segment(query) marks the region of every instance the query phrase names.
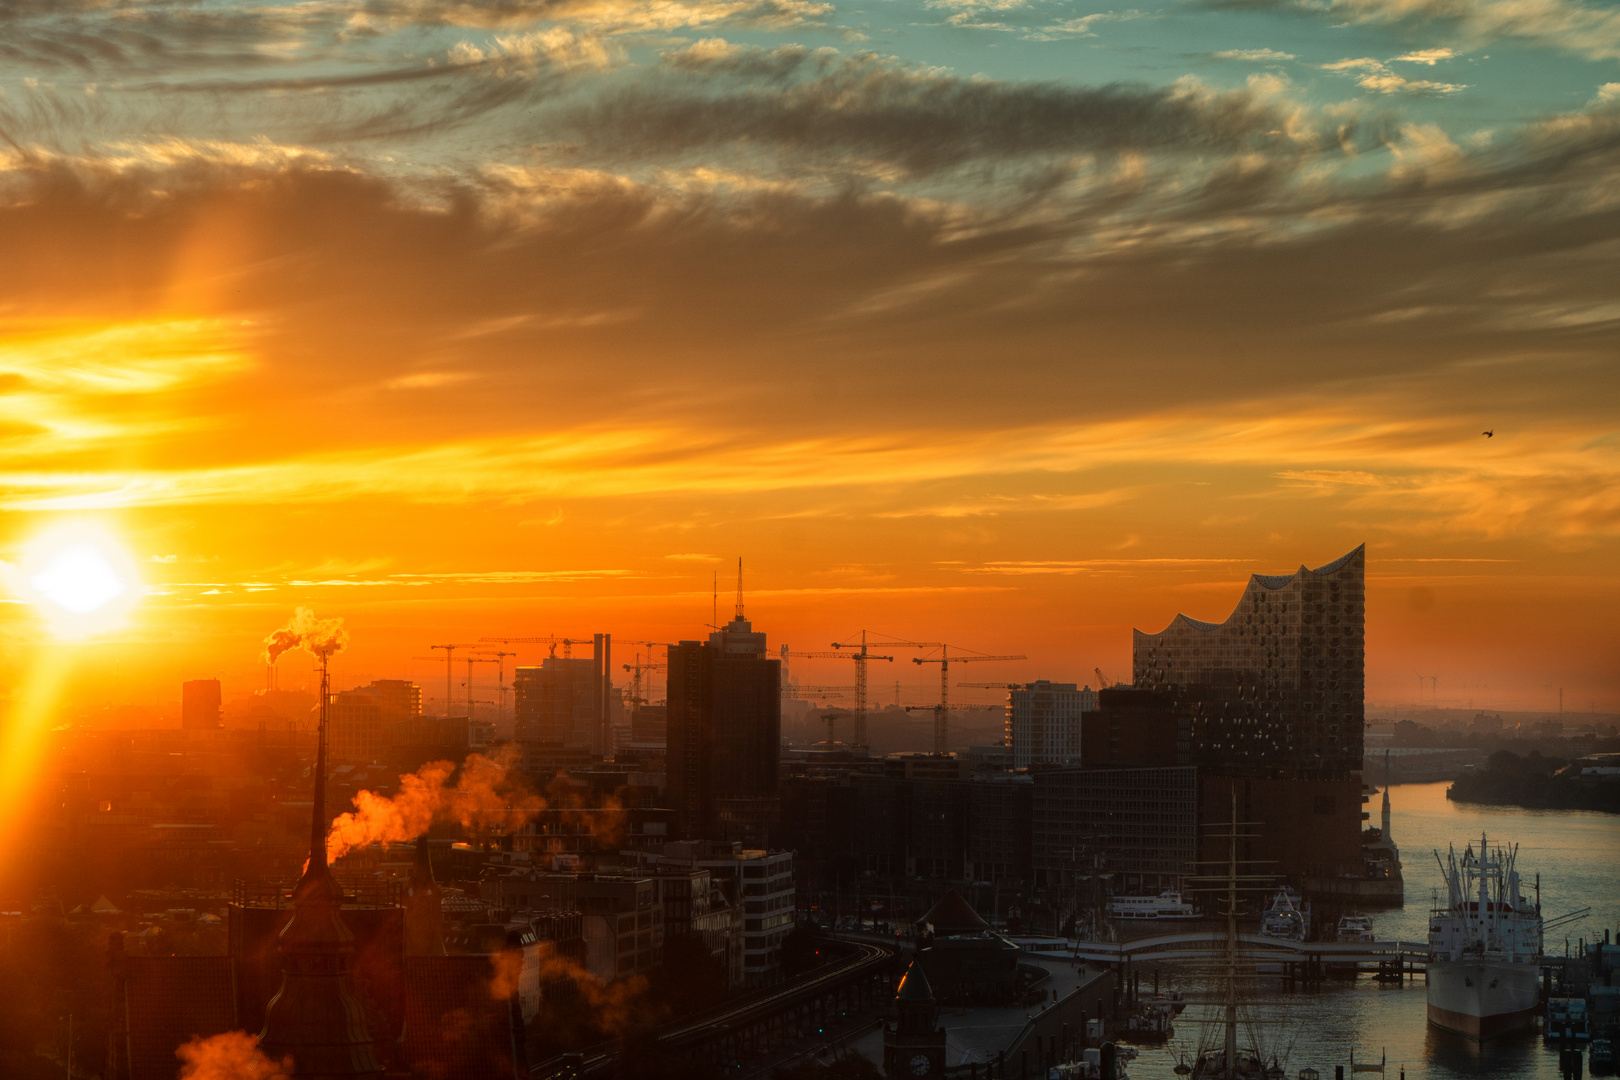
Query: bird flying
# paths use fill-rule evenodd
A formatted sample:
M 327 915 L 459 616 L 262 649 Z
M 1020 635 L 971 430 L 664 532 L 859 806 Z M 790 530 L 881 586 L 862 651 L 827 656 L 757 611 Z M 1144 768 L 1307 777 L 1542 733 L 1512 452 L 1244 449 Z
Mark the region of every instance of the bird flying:
M 1494 436 L 1494 430 L 1488 430 L 1482 433 L 1485 438 L 1490 438 Z

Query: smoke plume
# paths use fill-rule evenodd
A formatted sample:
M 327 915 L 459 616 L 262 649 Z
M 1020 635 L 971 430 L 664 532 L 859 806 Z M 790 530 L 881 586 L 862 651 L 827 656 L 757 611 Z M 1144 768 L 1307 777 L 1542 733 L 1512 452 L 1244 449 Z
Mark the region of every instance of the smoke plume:
M 318 619 L 310 609 L 298 607 L 288 623 L 265 638 L 263 657 L 265 663 L 274 665 L 283 653 L 296 648 L 302 648 L 318 658 L 325 659 L 341 651 L 347 646 L 349 637 L 341 618 Z
M 538 978 L 542 986 L 566 984 L 568 989 L 554 995 L 556 1006 L 547 1018 L 550 1034 L 564 1041 L 622 1036 L 636 1029 L 660 1022 L 664 1018 L 662 1012 L 648 996 L 649 981 L 640 974 L 605 982 L 573 960 L 558 953 L 550 943 L 542 943 L 538 951 Z
M 232 1031 L 205 1038 L 197 1037 L 176 1049 L 176 1055 L 182 1062 L 178 1080 L 291 1080 L 294 1060 L 289 1056 L 278 1063 L 270 1060 L 258 1048 L 258 1037 L 243 1031 Z
M 491 956 L 492 972 L 489 988 L 490 995 L 495 1001 L 504 1000 L 518 992 L 522 972 L 523 962 L 521 953 L 509 950 L 495 953 Z
M 354 810 L 336 817 L 327 837 L 327 855 L 330 862 L 357 848 L 373 843 L 408 842 L 426 833 L 435 821 L 454 822 L 467 829 L 483 832 L 518 827 L 546 808 L 546 800 L 533 792 L 510 771 L 519 754 L 515 747 L 505 746 L 493 757 L 477 754 L 468 755 L 454 788 L 448 782 L 456 768 L 448 761 L 430 762 L 415 772 L 401 775 L 397 794 L 391 798 L 364 790 L 353 798 Z

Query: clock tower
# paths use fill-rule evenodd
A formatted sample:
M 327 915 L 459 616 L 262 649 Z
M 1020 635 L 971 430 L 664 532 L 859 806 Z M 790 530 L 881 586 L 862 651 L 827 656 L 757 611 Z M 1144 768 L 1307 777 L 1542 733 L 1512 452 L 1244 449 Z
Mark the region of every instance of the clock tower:
M 884 1063 L 886 1076 L 914 1080 L 943 1080 L 945 1074 L 947 1032 L 936 1024 L 937 1013 L 932 989 L 920 962 L 914 960 L 899 984 L 896 996 L 897 1021 L 892 1029 L 886 1028 L 884 1036 Z

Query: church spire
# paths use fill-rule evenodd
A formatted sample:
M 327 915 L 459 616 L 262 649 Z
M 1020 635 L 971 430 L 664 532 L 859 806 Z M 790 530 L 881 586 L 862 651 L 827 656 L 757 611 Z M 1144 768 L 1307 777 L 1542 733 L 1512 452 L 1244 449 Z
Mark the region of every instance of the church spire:
M 355 940 L 340 916 L 344 895 L 328 865 L 325 844 L 327 826 L 324 801 L 327 721 L 330 692 L 328 669 L 329 651 L 314 650 L 321 663 L 319 721 L 313 782 L 310 856 L 304 874 L 293 891 L 293 914 L 279 937 L 278 946 L 283 958 L 283 983 L 267 1007 L 260 1046 L 272 1060 L 292 1056 L 295 1076 L 301 1080 L 373 1080 L 382 1074 L 365 1021 L 363 1009 L 350 990 L 348 973 Z

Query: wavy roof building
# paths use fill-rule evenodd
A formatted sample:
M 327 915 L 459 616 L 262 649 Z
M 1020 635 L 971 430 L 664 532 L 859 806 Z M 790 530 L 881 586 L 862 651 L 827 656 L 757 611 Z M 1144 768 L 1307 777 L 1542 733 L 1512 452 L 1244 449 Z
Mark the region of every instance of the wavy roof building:
M 1365 615 L 1365 545 L 1315 570 L 1302 566 L 1291 575 L 1253 575 L 1231 616 L 1216 624 L 1179 615 L 1160 633 L 1133 632 L 1133 682 L 1139 688 L 1170 690 L 1194 706 L 1193 739 L 1203 761 L 1284 771 L 1299 778 L 1329 780 L 1360 774 L 1364 707 Z

